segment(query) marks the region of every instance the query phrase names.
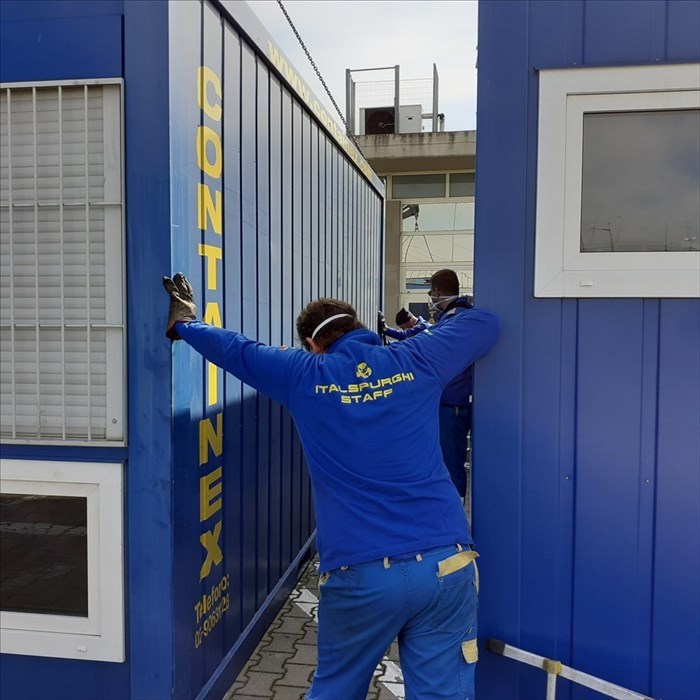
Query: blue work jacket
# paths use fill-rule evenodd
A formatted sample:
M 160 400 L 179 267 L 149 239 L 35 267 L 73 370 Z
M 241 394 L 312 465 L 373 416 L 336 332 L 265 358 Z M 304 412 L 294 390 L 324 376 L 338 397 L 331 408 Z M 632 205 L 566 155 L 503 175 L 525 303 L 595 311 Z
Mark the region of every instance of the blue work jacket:
M 400 329 L 388 327 L 384 330 L 385 335 L 395 340 L 404 340 L 412 337 L 418 334 L 424 330 L 431 327 L 432 324 L 421 317 L 418 317 L 416 324 L 412 327 L 407 329 Z
M 446 385 L 441 398 L 442 405 L 463 407 L 469 405 L 473 390 L 473 366 L 470 365 L 455 375 L 451 381 Z M 471 298 L 463 295 L 450 303 L 445 311 L 441 313 L 432 328 L 436 329 L 442 327 L 461 314 L 469 311 L 472 307 Z
M 313 489 L 321 572 L 352 564 L 454 543 L 473 543 L 462 504 L 444 463 L 438 437 L 438 406 L 443 389 L 452 377 L 486 353 L 498 335 L 498 319 L 488 312 L 476 310 L 461 314 L 438 330 L 427 329 L 409 341 L 383 346 L 378 335 L 366 329 L 351 331 L 334 342 L 324 354 L 266 346 L 235 332 L 199 322 L 177 323 L 178 334 L 207 359 L 288 408 L 294 418 L 304 449 Z

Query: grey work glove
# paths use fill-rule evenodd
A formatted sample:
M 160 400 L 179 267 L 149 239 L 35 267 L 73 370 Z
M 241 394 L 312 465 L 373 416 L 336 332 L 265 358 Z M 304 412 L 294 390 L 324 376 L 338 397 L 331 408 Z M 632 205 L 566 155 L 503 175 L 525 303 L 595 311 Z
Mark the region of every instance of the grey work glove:
M 192 320 L 196 320 L 196 306 L 194 302 L 194 293 L 190 284 L 184 274 L 180 273 L 176 273 L 171 280 L 169 277 L 163 277 L 163 284 L 170 297 L 170 305 L 168 323 L 166 333 L 167 337 L 173 340 L 181 339 L 175 329 L 176 322 L 187 322 Z

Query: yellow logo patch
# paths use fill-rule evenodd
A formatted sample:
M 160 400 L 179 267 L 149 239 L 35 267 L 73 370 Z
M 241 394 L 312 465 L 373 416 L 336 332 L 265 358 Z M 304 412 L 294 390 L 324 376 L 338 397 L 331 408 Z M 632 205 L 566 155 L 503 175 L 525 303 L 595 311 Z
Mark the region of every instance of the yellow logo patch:
M 358 365 L 356 369 L 356 376 L 359 378 L 367 378 L 371 376 L 372 372 L 371 368 L 367 364 L 363 362 Z

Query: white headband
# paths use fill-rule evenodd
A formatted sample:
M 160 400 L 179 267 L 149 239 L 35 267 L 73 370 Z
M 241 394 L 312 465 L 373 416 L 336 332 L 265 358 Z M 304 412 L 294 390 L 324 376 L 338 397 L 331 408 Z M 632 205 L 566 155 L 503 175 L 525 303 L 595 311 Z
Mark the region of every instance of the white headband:
M 326 319 L 317 326 L 311 335 L 311 339 L 314 339 L 320 330 L 328 324 L 333 321 L 339 318 L 346 317 L 351 317 L 351 314 L 344 313 L 340 313 L 332 316 Z

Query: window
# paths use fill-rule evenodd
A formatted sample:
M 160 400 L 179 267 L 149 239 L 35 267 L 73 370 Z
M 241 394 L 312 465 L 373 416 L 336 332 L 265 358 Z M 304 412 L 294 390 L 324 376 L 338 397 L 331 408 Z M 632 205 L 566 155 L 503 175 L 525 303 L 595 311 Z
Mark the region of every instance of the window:
M 0 552 L 2 559 L 0 578 L 0 622 L 2 651 L 8 653 L 108 661 L 124 661 L 123 544 L 122 508 L 122 464 L 111 464 L 2 460 L 2 478 L 0 492 Z
M 444 198 L 446 195 L 446 173 L 435 174 L 396 175 L 392 177 L 392 199 L 398 199 Z
M 475 173 L 452 173 L 449 177 L 449 197 L 473 197 L 475 194 Z
M 535 275 L 535 297 L 700 297 L 700 66 L 695 64 L 639 67 L 553 70 L 540 72 L 540 92 Z
M 700 110 L 659 110 L 653 111 L 597 113 L 584 114 L 581 210 L 580 251 L 586 253 L 604 252 L 695 251 L 700 250 L 698 235 L 700 228 Z
M 474 203 L 441 203 L 439 204 L 403 204 L 402 209 L 402 233 L 426 233 L 430 232 L 467 230 L 474 231 Z
M 124 383 L 122 135 L 121 84 L 89 81 L 84 84 L 1 85 L 0 94 L 0 315 L 0 428 L 3 441 L 69 444 L 123 444 L 125 435 Z

